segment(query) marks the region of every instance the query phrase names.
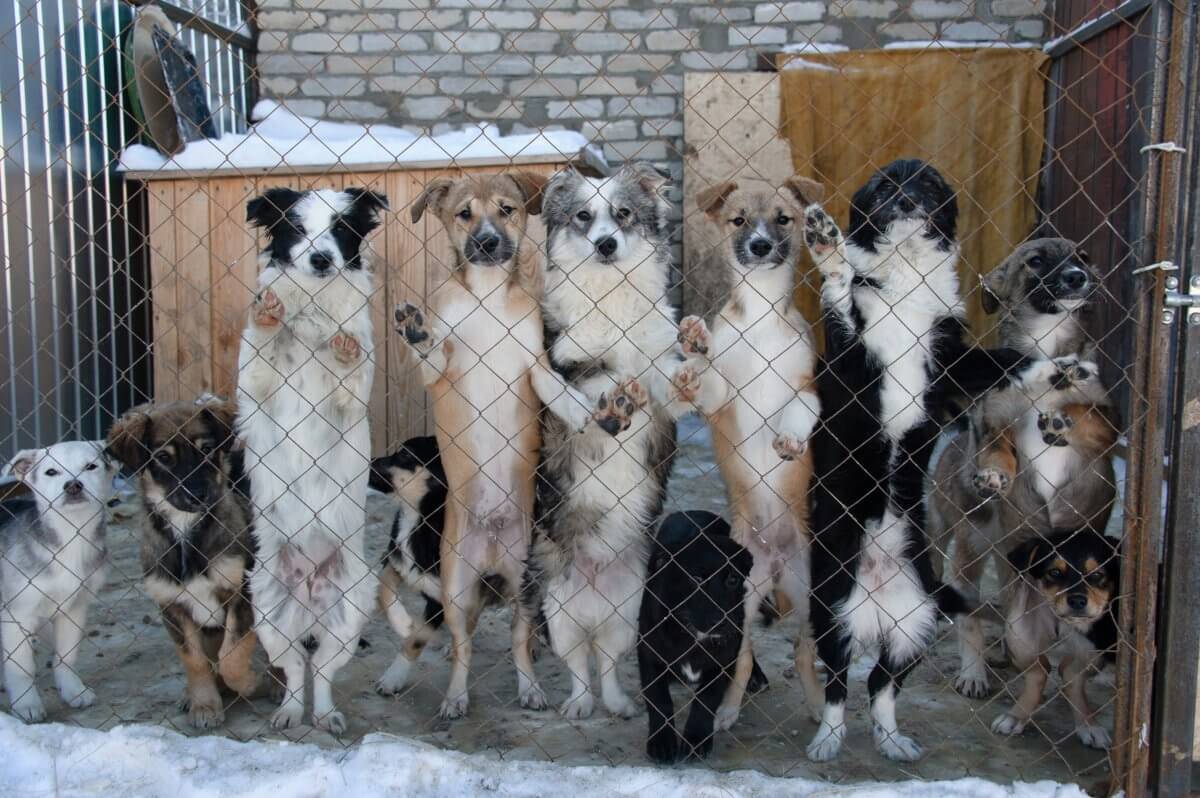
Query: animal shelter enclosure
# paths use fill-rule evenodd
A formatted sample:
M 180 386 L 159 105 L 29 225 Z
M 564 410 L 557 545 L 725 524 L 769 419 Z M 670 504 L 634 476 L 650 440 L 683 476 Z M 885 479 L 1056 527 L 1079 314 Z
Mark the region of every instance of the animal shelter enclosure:
M 671 2 L 252 3 L 229 0 L 55 2 L 0 8 L 0 258 L 0 499 L 2 734 L 20 736 L 38 722 L 105 731 L 138 724 L 190 738 L 226 737 L 264 755 L 284 741 L 355 753 L 391 739 L 492 760 L 655 771 L 736 794 L 755 794 L 746 770 L 774 778 L 771 789 L 805 795 L 877 782 L 939 782 L 948 794 L 981 794 L 979 781 L 1098 795 L 1187 795 L 1194 787 L 1200 610 L 1196 609 L 1198 233 L 1196 5 L 1178 0 Z M 33 792 L 49 783 L 31 766 L 0 785 Z M 92 790 L 77 767 L 64 784 Z

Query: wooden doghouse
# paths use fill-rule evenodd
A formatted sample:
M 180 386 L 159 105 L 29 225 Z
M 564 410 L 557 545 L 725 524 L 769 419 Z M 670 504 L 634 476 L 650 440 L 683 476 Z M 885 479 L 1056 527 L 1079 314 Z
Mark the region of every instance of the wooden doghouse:
M 391 311 L 398 302 L 421 304 L 428 291 L 449 275 L 450 249 L 440 221 L 428 215 L 414 226 L 409 219 L 409 206 L 426 184 L 436 177 L 519 168 L 550 174 L 576 158 L 558 154 L 499 159 L 312 168 L 244 169 L 129 171 L 125 178 L 144 182 L 148 197 L 147 238 L 150 251 L 150 293 L 153 309 L 154 398 L 159 401 L 193 398 L 206 391 L 230 397 L 235 395 L 240 337 L 253 296 L 262 234 L 246 224 L 245 204 L 270 187 L 317 188 L 364 187 L 387 194 L 391 209 L 371 239 L 376 290 L 371 300 L 375 333 L 376 373 L 371 404 L 373 456 L 393 450 L 402 440 L 428 431 L 425 393 L 392 329 Z M 530 224 L 530 234 L 540 241 L 545 231 L 537 218 Z

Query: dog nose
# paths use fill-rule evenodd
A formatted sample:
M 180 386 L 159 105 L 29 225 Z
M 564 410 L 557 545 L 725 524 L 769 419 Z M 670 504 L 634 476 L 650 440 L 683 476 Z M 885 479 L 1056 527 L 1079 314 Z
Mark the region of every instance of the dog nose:
M 607 257 L 611 256 L 616 252 L 618 245 L 616 239 L 611 236 L 606 236 L 596 242 L 595 246 L 597 250 L 602 256 Z
M 1087 284 L 1087 275 L 1082 269 L 1076 268 L 1070 268 L 1064 272 L 1061 279 L 1064 286 L 1075 291 L 1082 288 Z
M 83 489 L 82 483 L 77 480 L 71 480 L 64 485 L 64 492 L 70 496 L 77 496 L 82 493 Z
M 332 259 L 328 253 L 322 252 L 316 252 L 310 255 L 310 263 L 313 268 L 318 271 L 325 271 L 332 267 L 333 263 Z
M 764 238 L 755 238 L 750 242 L 749 247 L 750 252 L 756 257 L 761 258 L 765 257 L 770 254 L 774 247 L 771 241 Z
M 915 203 L 910 198 L 905 195 L 901 194 L 896 201 L 896 206 L 901 212 L 908 213 L 913 211 L 916 207 Z
M 1085 609 L 1088 603 L 1086 595 L 1080 594 L 1072 594 L 1068 596 L 1067 601 L 1069 608 L 1075 611 L 1081 611 Z
M 479 236 L 475 237 L 475 241 L 478 248 L 484 253 L 490 255 L 495 254 L 499 247 L 500 243 L 500 237 L 495 234 L 484 234 Z

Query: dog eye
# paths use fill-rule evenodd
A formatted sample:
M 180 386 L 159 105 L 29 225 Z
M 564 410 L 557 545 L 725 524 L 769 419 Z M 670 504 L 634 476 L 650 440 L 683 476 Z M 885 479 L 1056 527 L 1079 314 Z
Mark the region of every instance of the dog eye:
M 466 220 L 471 219 L 472 215 L 471 211 L 469 207 L 461 209 L 457 215 L 459 219 Z
M 782 225 L 786 225 L 791 224 L 792 218 L 784 214 L 780 214 L 777 218 L 777 224 Z
M 746 222 L 745 218 L 741 216 L 738 216 L 729 221 L 736 227 L 742 227 Z
M 732 573 L 725 577 L 725 585 L 727 589 L 733 590 L 738 588 L 742 585 L 744 581 L 740 574 Z
M 506 217 L 510 217 L 515 211 L 514 207 L 507 205 L 501 205 L 499 210 L 501 214 Z
M 1028 266 L 1031 268 L 1040 270 L 1044 265 L 1044 261 L 1042 257 L 1038 256 L 1033 256 L 1028 262 Z
M 52 477 L 57 476 L 60 474 L 59 470 L 51 468 L 53 469 L 48 469 L 45 473 L 46 476 Z
M 173 455 L 169 452 L 165 451 L 158 451 L 154 456 L 157 461 L 164 466 L 169 468 L 173 465 L 174 459 Z
M 1049 579 L 1056 580 L 1063 578 L 1063 572 L 1057 568 L 1053 568 L 1048 571 L 1047 575 Z
M 592 215 L 589 211 L 585 210 L 580 210 L 576 215 L 577 219 L 582 222 L 588 222 L 592 219 Z
M 632 212 L 627 208 L 622 207 L 617 210 L 616 216 L 617 220 L 621 221 L 625 221 L 630 217 Z
M 84 471 L 92 471 L 97 469 L 98 467 L 96 463 L 90 463 L 85 466 Z
M 1087 581 L 1094 585 L 1102 585 L 1106 580 L 1106 575 L 1101 571 L 1095 571 L 1087 576 Z

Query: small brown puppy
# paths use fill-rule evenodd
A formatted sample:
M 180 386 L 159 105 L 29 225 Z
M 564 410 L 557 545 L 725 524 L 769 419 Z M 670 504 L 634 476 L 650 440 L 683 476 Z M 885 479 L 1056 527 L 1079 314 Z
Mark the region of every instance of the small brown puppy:
M 220 725 L 224 719 L 223 689 L 251 698 L 259 684 L 251 662 L 256 642 L 246 576 L 254 561 L 248 509 L 244 498 L 233 490 L 230 476 L 236 409 L 233 403 L 216 400 L 138 405 L 115 422 L 108 436 L 109 451 L 136 473 L 146 511 L 139 544 L 146 591 L 160 606 L 164 623 L 185 669 L 187 686 L 183 702 L 192 725 L 200 729 Z
M 447 719 L 462 717 L 468 709 L 467 683 L 473 631 L 483 605 L 480 589 L 501 589 L 513 605 L 512 643 L 521 706 L 541 710 L 547 702 L 534 676 L 531 655 L 532 618 L 517 600 L 531 538 L 535 471 L 541 442 L 538 415 L 542 403 L 581 430 L 592 415 L 585 398 L 545 367 L 540 299 L 542 276 L 538 253 L 525 234 L 529 215 L 540 213 L 543 176 L 528 171 L 436 179 L 416 198 L 411 211 L 414 224 L 428 211 L 436 214 L 450 237 L 454 264 L 451 278 L 434 290 L 424 311 L 410 304 L 396 308 L 396 326 L 416 359 L 431 398 L 438 445 L 449 491 L 440 551 L 443 613 L 454 646 L 451 680 L 440 714 Z M 406 639 L 413 631 L 395 611 L 387 613 L 398 633 Z M 380 596 L 386 610 L 393 609 L 394 597 Z
M 1005 311 L 999 322 L 1000 344 L 1047 361 L 1045 369 L 1023 384 L 990 394 L 968 412 L 968 430 L 953 437 L 938 462 L 930 495 L 929 536 L 942 553 L 953 539 L 950 582 L 967 595 L 977 595 L 980 578 L 989 556 L 996 564 L 1005 586 L 1015 577 L 1001 554 L 1031 536 L 1069 527 L 1104 531 L 1116 493 L 1111 454 L 1120 424 L 1094 361 L 1084 327 L 1097 283 L 1085 254 L 1067 239 L 1047 238 L 1026 242 L 984 279 L 983 307 L 989 313 Z M 983 697 L 989 690 L 982 628 L 977 617 L 963 616 L 957 625 L 961 662 L 955 689 L 969 697 Z
M 691 315 L 681 321 L 679 338 L 689 362 L 674 375 L 677 393 L 692 400 L 711 428 L 715 454 L 728 495 L 733 539 L 753 554 L 741 649 L 734 678 L 716 718 L 716 729 L 728 729 L 737 717 L 752 670 L 750 627 L 762 601 L 776 592 L 783 593 L 801 625 L 793 660 L 811 712 L 818 715 L 824 702 L 823 688 L 815 672 L 815 648 L 808 620 L 810 584 L 808 507 L 807 498 L 813 465 L 807 442 L 818 420 L 820 406 L 815 386 L 816 350 L 809 325 L 793 302 L 795 273 L 803 242 L 804 207 L 824 198 L 822 185 L 795 175 L 777 186 L 754 182 L 718 184 L 698 194 L 699 205 L 724 238 L 716 254 L 731 277 L 732 293 L 709 330 L 703 319 Z

